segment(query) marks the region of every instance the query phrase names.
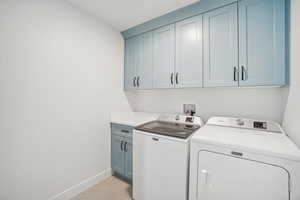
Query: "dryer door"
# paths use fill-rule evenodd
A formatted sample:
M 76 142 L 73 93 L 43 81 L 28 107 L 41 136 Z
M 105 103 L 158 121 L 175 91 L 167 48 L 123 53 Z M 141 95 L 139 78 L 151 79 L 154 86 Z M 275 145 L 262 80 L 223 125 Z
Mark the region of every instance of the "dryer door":
M 197 194 L 197 199 L 214 200 L 285 200 L 289 200 L 289 172 L 280 167 L 268 164 L 217 153 L 206 151 L 200 151 L 198 159 L 198 171 Z

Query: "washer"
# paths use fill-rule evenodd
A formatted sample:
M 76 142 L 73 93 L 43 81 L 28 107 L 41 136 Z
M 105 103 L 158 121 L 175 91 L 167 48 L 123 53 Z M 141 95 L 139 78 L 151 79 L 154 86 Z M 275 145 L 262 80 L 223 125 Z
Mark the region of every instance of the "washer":
M 136 200 L 187 200 L 188 196 L 189 158 L 190 141 L 191 135 L 203 125 L 202 119 L 198 117 L 185 116 L 181 115 L 161 115 L 157 121 L 150 122 L 137 127 L 135 129 L 133 133 L 133 198 Z
M 300 150 L 289 138 L 278 124 L 274 122 L 245 119 L 217 117 L 213 117 L 208 120 L 207 124 L 194 134 L 191 140 L 190 177 L 189 200 L 255 200 L 300 200 Z

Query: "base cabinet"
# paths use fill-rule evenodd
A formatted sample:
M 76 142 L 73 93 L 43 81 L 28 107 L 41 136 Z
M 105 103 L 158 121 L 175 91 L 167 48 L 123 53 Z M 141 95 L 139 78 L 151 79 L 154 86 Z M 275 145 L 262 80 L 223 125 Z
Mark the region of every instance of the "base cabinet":
M 132 180 L 132 132 L 133 128 L 131 127 L 121 125 L 113 124 L 111 126 L 112 131 L 111 136 L 111 165 L 113 174 L 127 180 L 127 181 L 131 182 Z
M 113 172 L 120 174 L 123 174 L 124 172 L 124 159 L 123 142 L 123 137 L 118 136 L 114 135 L 112 135 L 111 152 L 112 155 L 111 160 L 111 165 Z

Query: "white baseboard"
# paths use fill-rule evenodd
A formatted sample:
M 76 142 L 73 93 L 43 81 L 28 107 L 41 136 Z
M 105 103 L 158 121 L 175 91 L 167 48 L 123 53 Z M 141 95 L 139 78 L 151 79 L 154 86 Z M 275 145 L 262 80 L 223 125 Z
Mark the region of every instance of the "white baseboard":
M 85 190 L 92 186 L 97 184 L 98 183 L 111 176 L 111 169 L 107 169 L 103 171 L 92 177 L 90 177 L 84 180 L 78 184 L 74 185 L 73 186 L 58 194 L 48 199 L 49 200 L 68 200 L 76 196 Z

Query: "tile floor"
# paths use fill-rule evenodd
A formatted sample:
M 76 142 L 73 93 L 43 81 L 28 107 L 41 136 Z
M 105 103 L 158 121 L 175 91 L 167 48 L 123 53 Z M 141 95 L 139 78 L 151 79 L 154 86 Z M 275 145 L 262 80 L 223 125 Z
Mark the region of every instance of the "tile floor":
M 131 195 L 132 191 L 131 187 L 128 183 L 121 180 L 113 176 L 96 185 L 83 192 L 71 200 L 131 200 Z

